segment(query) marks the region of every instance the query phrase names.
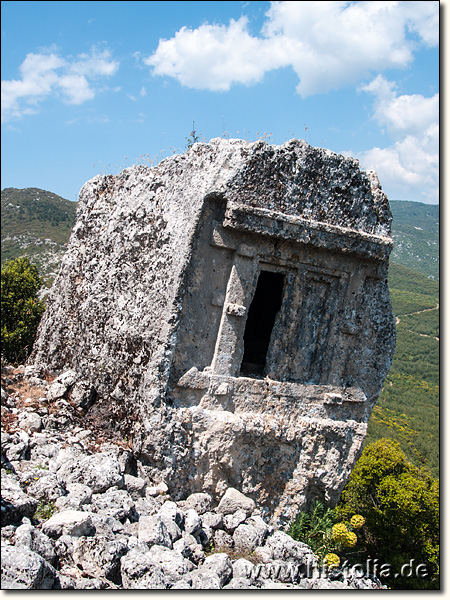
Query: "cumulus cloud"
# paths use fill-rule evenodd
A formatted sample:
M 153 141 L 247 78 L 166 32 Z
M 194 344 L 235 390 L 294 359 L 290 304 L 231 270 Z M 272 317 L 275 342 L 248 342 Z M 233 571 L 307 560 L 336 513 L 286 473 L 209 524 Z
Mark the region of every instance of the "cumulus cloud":
M 39 103 L 52 94 L 60 94 L 67 103 L 80 104 L 95 97 L 96 91 L 92 83 L 99 78 L 113 75 L 117 70 L 119 65 L 117 61 L 112 60 L 109 50 L 99 51 L 94 47 L 89 54 L 82 54 L 72 59 L 65 59 L 54 53 L 49 54 L 39 53 L 29 53 L 20 67 L 21 78 L 16 80 L 6 80 L 1 82 L 2 122 L 35 112 Z
M 235 84 L 253 84 L 261 81 L 266 72 L 282 67 L 292 67 L 299 78 L 297 92 L 304 97 L 354 84 L 373 73 L 387 69 L 406 67 L 413 59 L 413 52 L 419 43 L 429 46 L 437 45 L 439 33 L 439 2 L 429 1 L 395 2 L 292 1 L 272 2 L 260 36 L 252 36 L 248 30 L 248 20 L 243 17 L 226 25 L 204 24 L 195 29 L 181 28 L 172 39 L 160 40 L 156 51 L 143 61 L 153 69 L 153 74 L 173 77 L 185 86 L 216 91 L 225 91 Z
M 375 96 L 374 109 L 374 117 L 382 128 L 383 126 L 392 137 L 406 133 L 420 132 L 437 123 L 439 112 L 439 93 L 429 98 L 418 94 L 408 95 L 397 95 L 395 84 L 378 75 L 375 79 L 368 84 L 359 88 L 363 91 L 371 93 Z
M 171 40 L 161 40 L 154 55 L 144 59 L 144 63 L 153 67 L 154 75 L 168 75 L 177 79 L 185 86 L 216 91 L 228 91 L 233 84 L 240 83 L 248 84 L 260 81 L 268 67 L 275 68 L 284 64 L 284 54 L 277 56 L 272 47 L 264 41 L 251 36 L 247 30 L 248 20 L 243 17 L 237 21 L 231 20 L 228 26 L 205 24 L 194 30 L 182 27 Z
M 374 108 L 373 117 L 394 142 L 386 148 L 377 147 L 358 155 L 364 169 L 376 169 L 384 187 L 398 194 L 397 199 L 408 199 L 412 197 L 423 202 L 436 203 L 439 198 L 439 93 L 427 98 L 419 94 L 407 95 L 398 95 L 394 84 L 378 75 L 372 82 L 361 89 L 374 95 Z M 416 189 L 421 189 L 421 198 L 416 198 Z

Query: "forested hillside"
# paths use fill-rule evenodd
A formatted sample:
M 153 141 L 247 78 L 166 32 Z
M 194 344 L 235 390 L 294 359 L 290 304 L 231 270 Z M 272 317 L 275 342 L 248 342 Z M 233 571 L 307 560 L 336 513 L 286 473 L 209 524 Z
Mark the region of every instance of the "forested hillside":
M 428 277 L 439 280 L 439 205 L 430 205 L 416 202 L 395 200 L 390 202 L 393 215 L 392 233 L 395 241 L 395 246 L 391 255 L 391 261 L 405 266 Z
M 439 476 L 439 264 L 439 206 L 403 201 L 392 201 L 391 206 L 394 219 L 392 229 L 395 244 L 389 268 L 389 284 L 393 309 L 397 323 L 397 346 L 392 367 L 388 375 L 381 394 L 370 419 L 366 445 L 382 437 L 397 439 L 409 459 L 418 465 L 427 466 L 435 477 Z
M 403 266 L 392 263 L 390 267 L 389 278 L 393 308 L 397 322 L 397 346 L 392 367 L 385 382 L 382 392 L 370 419 L 366 444 L 383 437 L 397 439 L 409 459 L 416 464 L 429 467 L 434 476 L 439 476 L 439 284 Z
M 26 256 L 37 265 L 46 279 L 54 277 L 59 265 L 62 254 L 65 250 L 76 216 L 76 204 L 50 192 L 36 188 L 17 189 L 13 188 L 7 188 L 1 191 L 1 260 L 2 264 L 11 259 L 20 256 Z

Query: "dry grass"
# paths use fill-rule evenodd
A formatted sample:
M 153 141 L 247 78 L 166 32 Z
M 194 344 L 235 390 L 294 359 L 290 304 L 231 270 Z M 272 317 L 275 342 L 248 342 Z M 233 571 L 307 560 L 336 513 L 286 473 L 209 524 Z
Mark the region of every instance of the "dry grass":
M 36 411 L 45 406 L 49 415 L 56 415 L 67 412 L 70 420 L 70 428 L 79 426 L 92 431 L 92 438 L 89 442 L 87 449 L 93 453 L 99 452 L 103 443 L 113 443 L 125 450 L 132 450 L 131 441 L 121 432 L 117 430 L 117 421 L 121 421 L 122 415 L 114 415 L 114 419 L 108 414 L 109 404 L 100 400 L 94 410 L 86 412 L 81 408 L 74 405 L 69 398 L 63 398 L 67 404 L 64 408 L 60 403 L 60 399 L 48 401 L 46 397 L 47 391 L 44 387 L 30 383 L 28 379 L 24 378 L 24 367 L 8 367 L 2 369 L 1 383 L 3 388 L 14 401 L 14 406 L 20 410 L 27 408 Z M 10 412 L 6 407 L 2 407 L 2 429 L 10 434 L 20 430 L 18 415 Z M 49 385 L 56 379 L 55 375 L 48 373 L 42 377 Z

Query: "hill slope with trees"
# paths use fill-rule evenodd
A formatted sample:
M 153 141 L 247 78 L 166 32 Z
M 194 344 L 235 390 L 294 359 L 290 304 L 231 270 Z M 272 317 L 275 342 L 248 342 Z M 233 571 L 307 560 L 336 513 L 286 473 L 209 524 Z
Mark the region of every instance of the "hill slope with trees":
M 7 188 L 1 191 L 1 241 L 2 265 L 7 261 L 21 256 L 25 256 L 38 266 L 41 273 L 46 279 L 54 277 L 65 249 L 76 218 L 77 204 L 50 192 L 36 188 L 17 189 L 13 188 Z
M 430 205 L 416 202 L 395 200 L 390 202 L 394 219 L 392 229 L 395 245 L 391 257 L 391 262 L 398 263 L 435 280 L 439 280 L 439 205 Z

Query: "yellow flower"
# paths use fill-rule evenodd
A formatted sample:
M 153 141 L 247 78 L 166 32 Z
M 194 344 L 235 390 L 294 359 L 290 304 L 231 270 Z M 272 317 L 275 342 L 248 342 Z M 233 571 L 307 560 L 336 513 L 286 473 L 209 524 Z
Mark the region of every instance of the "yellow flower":
M 352 547 L 356 545 L 357 541 L 357 537 L 355 533 L 353 532 L 348 532 L 345 537 L 346 538 L 342 540 L 343 545 L 347 547 Z
M 346 525 L 343 523 L 338 523 L 333 526 L 332 531 L 332 539 L 339 542 L 343 542 L 348 531 Z
M 328 553 L 324 558 L 324 564 L 332 568 L 339 566 L 340 562 L 340 560 L 339 556 L 333 553 Z
M 350 521 L 351 526 L 355 529 L 359 529 L 360 528 L 365 524 L 365 520 L 362 516 L 357 514 L 352 517 Z

